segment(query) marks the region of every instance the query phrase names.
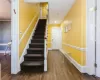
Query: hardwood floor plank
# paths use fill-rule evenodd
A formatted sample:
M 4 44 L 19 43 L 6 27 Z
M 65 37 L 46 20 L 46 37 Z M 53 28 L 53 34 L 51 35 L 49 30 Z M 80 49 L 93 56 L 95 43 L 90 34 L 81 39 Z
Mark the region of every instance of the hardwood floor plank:
M 61 52 L 57 51 L 49 51 L 48 58 L 48 71 L 43 73 L 20 73 L 16 75 L 11 75 L 10 72 L 10 56 L 7 56 L 7 61 L 4 57 L 0 57 L 0 58 L 2 65 L 2 80 L 100 80 L 100 78 L 96 78 L 92 76 L 90 76 L 86 74 L 82 74 L 73 66 L 74 65 L 70 63 L 64 56 Z

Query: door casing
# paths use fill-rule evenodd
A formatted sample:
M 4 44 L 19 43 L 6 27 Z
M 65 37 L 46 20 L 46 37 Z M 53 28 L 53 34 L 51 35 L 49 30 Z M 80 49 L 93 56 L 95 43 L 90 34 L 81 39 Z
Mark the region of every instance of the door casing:
M 97 16 L 96 20 L 97 19 L 96 21 L 98 22 L 96 22 L 97 24 L 96 28 L 97 26 L 96 31 L 96 61 L 97 65 L 96 72 L 96 76 L 100 77 L 100 0 L 96 0 L 97 2 L 97 13 L 96 18 Z
M 16 74 L 20 71 L 19 58 L 19 0 L 12 0 L 11 5 L 11 38 L 12 42 L 11 47 L 11 74 Z
M 95 29 L 97 28 L 95 28 L 96 24 L 95 22 L 96 16 L 95 17 L 96 13 L 95 9 L 96 3 L 95 5 L 95 0 L 86 0 L 86 69 L 87 73 L 91 75 L 95 75 L 96 73 L 95 72 L 95 68 L 94 63 L 95 65 L 95 58 L 96 54 L 94 53 L 96 52 L 95 47 L 95 39 L 96 41 L 95 37 L 96 33 L 95 35 L 96 31 Z

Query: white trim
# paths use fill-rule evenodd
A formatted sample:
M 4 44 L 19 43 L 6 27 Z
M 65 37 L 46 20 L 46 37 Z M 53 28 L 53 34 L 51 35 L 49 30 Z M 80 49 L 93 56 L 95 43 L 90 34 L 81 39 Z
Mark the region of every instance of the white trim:
M 45 39 L 44 46 L 45 46 L 44 51 L 44 70 L 46 73 L 47 69 L 47 52 L 48 52 L 46 43 L 47 41 Z
M 48 50 L 52 50 L 52 48 L 48 48 Z
M 75 67 L 82 73 L 86 73 L 87 68 L 85 67 L 87 66 L 83 66 L 81 65 L 68 55 L 68 53 L 67 53 L 61 49 L 60 50 L 62 54 L 63 52 L 63 54 Z
M 86 59 L 87 73 L 90 75 L 95 75 L 95 69 L 94 65 L 95 61 L 95 9 L 94 11 L 95 4 L 95 0 L 86 0 Z
M 37 16 L 37 15 L 33 17 L 30 23 L 25 31 L 22 36 L 19 42 L 19 44 L 20 44 L 22 40 L 31 26 L 34 20 Z M 21 32 L 20 31 L 20 33 L 21 33 Z
M 82 51 L 86 51 L 86 48 L 83 48 L 75 46 L 69 44 L 63 43 L 63 45 L 68 46 L 75 49 Z
M 47 44 L 47 39 L 44 39 L 44 71 L 45 73 L 48 69 L 47 68 L 47 57 L 48 53 Z M 46 28 L 45 37 L 47 37 L 48 24 L 48 22 L 46 22 Z
M 96 53 L 97 51 L 96 56 L 96 61 L 97 65 L 96 72 L 96 76 L 100 77 L 100 21 L 99 23 L 100 19 L 100 0 L 97 0 L 97 17 L 96 15 L 97 19 L 97 24 L 96 28 L 97 26 L 96 30 L 97 28 L 96 32 L 97 30 L 96 35 L 97 37 L 96 38 L 97 42 L 96 47 Z
M 34 27 L 29 39 L 28 40 L 28 41 L 25 48 L 24 49 L 21 57 L 20 58 L 20 62 L 19 60 L 20 64 L 24 61 L 24 55 L 27 54 L 27 50 L 29 47 L 30 42 L 31 43 L 32 36 L 34 35 L 37 24 L 38 24 L 39 19 L 38 17 L 37 23 L 36 21 L 35 27 Z M 32 21 L 33 21 L 33 20 L 32 19 Z
M 12 42 L 11 47 L 11 74 L 17 74 L 19 71 L 19 0 L 13 0 L 11 4 L 11 16 L 12 14 L 11 19 L 11 38 Z M 14 10 L 15 8 L 16 13 L 15 15 Z
M 5 51 L 6 50 L 0 50 L 0 54 L 2 54 L 3 53 L 4 55 Z M 11 51 L 6 51 L 6 53 L 11 53 Z

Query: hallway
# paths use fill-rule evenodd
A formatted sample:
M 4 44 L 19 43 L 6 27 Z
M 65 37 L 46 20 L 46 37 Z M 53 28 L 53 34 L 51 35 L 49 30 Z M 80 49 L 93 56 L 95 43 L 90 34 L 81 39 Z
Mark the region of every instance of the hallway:
M 8 79 L 10 80 L 100 80 L 100 79 L 96 79 L 93 77 L 86 75 L 82 75 L 70 62 L 66 59 L 64 57 L 61 53 L 62 52 L 56 51 L 49 51 L 48 58 L 48 72 L 44 73 L 20 73 L 17 75 L 15 75 L 11 78 L 13 79 Z M 9 78 L 4 79 L 7 80 L 9 80 L 7 79 Z

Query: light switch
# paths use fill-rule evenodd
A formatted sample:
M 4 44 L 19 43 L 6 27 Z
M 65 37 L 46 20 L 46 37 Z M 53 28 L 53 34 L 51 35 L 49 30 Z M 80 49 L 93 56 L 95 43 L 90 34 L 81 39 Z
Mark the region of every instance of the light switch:
M 95 7 L 93 7 L 88 10 L 92 12 L 97 10 L 97 8 Z

